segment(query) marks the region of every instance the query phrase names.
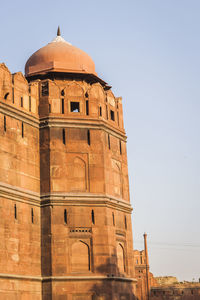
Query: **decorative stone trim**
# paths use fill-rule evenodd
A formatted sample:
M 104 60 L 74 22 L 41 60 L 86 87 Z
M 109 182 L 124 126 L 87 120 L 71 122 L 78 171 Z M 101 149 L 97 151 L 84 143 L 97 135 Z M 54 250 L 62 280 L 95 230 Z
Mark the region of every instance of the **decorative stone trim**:
M 27 203 L 31 203 L 33 205 L 40 206 L 42 207 L 51 205 L 62 206 L 88 206 L 105 207 L 115 208 L 124 212 L 128 213 L 132 213 L 132 208 L 130 204 L 122 199 L 115 198 L 111 196 L 102 194 L 80 193 L 81 194 L 73 193 L 58 193 L 44 194 L 40 195 L 39 193 L 34 192 L 17 187 L 1 182 L 0 183 L 0 197 L 7 198 L 11 200 L 16 201 Z
M 40 121 L 40 127 L 42 128 L 46 127 L 61 128 L 84 128 L 96 130 L 102 130 L 126 142 L 127 138 L 124 131 L 117 128 L 116 128 L 110 124 L 103 120 L 91 119 L 84 119 L 84 120 L 67 117 L 61 116 L 63 117 L 51 117 L 41 118 Z
M 77 281 L 104 280 L 104 281 L 107 280 L 123 281 L 128 282 L 137 282 L 137 278 L 133 278 L 117 277 L 109 275 L 105 276 L 61 276 L 48 276 L 44 277 L 40 276 L 32 276 L 22 275 L 4 274 L 0 273 L 0 279 L 6 279 L 21 280 L 40 281 L 42 282 L 47 281 Z
M 0 113 L 2 113 L 12 118 L 22 121 L 27 124 L 33 127 L 38 128 L 39 128 L 39 118 L 30 114 L 30 113 L 23 111 L 6 103 L 2 101 L 0 101 Z

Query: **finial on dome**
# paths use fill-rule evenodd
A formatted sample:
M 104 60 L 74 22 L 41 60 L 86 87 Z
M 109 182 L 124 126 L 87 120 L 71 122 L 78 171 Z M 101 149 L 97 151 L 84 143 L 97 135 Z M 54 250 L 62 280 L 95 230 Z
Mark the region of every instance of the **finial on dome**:
M 60 27 L 59 25 L 57 31 L 57 36 L 61 36 Z

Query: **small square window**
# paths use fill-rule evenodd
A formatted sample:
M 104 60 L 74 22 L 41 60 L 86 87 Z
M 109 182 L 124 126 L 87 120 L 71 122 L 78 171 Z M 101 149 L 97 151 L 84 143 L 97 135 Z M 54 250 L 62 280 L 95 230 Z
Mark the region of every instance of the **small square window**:
M 114 112 L 113 110 L 110 110 L 110 116 L 111 120 L 115 121 L 115 117 Z
M 78 102 L 71 102 L 70 105 L 71 112 L 80 112 L 80 103 Z

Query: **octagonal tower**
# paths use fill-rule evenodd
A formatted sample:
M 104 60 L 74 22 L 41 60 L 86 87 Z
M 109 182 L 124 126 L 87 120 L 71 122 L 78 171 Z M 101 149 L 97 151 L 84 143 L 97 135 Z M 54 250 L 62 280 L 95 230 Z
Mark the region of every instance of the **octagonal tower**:
M 31 145 L 35 148 L 37 170 L 39 170 L 37 183 L 39 186 L 33 192 L 40 196 L 35 202 L 37 206 L 38 229 L 37 234 L 39 246 L 33 250 L 30 244 L 30 255 L 39 249 L 41 255 L 37 257 L 37 261 L 41 268 L 36 271 L 35 275 L 41 283 L 41 295 L 32 299 L 103 300 L 134 300 L 135 288 L 131 215 L 132 208 L 130 204 L 126 144 L 126 137 L 123 124 L 122 99 L 114 96 L 109 86 L 96 74 L 94 62 L 86 53 L 66 42 L 61 36 L 58 29 L 58 35 L 53 41 L 33 54 L 26 63 L 25 72 L 29 96 L 27 110 L 32 114 L 31 108 L 35 102 L 35 115 L 31 117 L 36 124 L 35 129 L 38 133 L 38 139 Z M 33 276 L 31 269 L 23 272 L 23 276 Z M 26 204 L 32 207 L 33 203 L 27 197 Z M 32 186 L 25 185 L 21 187 L 32 191 Z M 37 92 L 35 98 L 30 95 L 33 91 Z M 2 132 L 5 125 L 2 118 Z M 20 248 L 21 256 L 25 250 Z M 10 101 L 13 107 L 15 102 Z M 15 275 L 19 275 L 15 269 Z

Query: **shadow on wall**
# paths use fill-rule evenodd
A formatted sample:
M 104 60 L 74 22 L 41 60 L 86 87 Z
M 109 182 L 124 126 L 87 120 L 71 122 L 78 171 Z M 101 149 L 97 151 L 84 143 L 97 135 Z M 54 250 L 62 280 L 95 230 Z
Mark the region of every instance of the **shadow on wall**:
M 95 273 L 99 273 L 101 275 L 107 276 L 102 282 L 98 284 L 94 284 L 91 289 L 91 291 L 93 295 L 92 300 L 138 300 L 134 292 L 134 287 L 135 283 L 129 278 L 128 279 L 125 272 L 121 272 L 115 263 L 112 263 L 112 257 L 111 260 L 107 259 L 106 263 L 99 266 L 95 271 Z M 113 274 L 118 274 L 116 275 Z

